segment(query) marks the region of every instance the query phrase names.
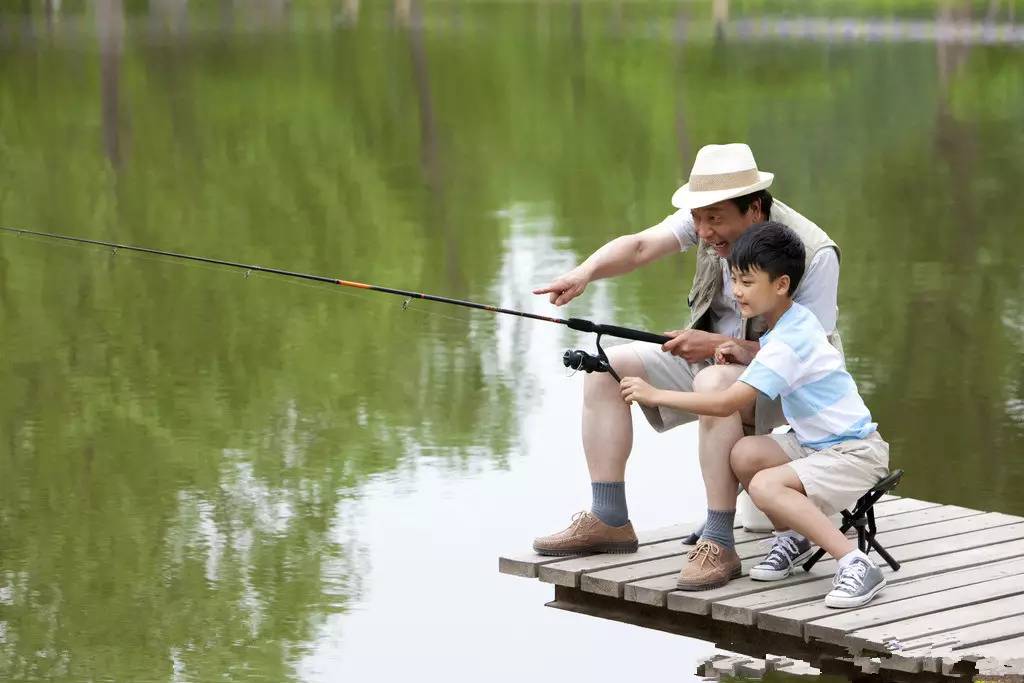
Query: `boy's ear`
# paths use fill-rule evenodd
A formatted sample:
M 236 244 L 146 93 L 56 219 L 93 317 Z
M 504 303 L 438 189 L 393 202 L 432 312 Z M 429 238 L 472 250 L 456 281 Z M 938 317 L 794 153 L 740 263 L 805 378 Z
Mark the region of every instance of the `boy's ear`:
M 782 274 L 776 279 L 774 283 L 777 293 L 781 295 L 785 295 L 789 292 L 791 280 L 790 276 L 787 274 Z

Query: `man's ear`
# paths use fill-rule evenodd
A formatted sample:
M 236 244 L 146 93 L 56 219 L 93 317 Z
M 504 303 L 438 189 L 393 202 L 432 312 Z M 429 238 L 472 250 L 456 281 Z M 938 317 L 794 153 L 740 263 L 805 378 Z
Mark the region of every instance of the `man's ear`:
M 767 221 L 768 217 L 763 210 L 763 200 L 759 198 L 756 201 L 752 202 L 748 210 L 754 212 L 754 220 L 761 222 Z

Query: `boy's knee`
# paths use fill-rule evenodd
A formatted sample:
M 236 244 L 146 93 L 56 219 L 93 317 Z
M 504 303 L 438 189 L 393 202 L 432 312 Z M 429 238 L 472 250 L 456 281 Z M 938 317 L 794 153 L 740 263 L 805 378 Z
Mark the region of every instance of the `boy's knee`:
M 776 477 L 768 470 L 763 470 L 755 473 L 751 479 L 748 492 L 757 507 L 763 509 L 774 497 L 773 493 L 779 488 L 779 483 Z

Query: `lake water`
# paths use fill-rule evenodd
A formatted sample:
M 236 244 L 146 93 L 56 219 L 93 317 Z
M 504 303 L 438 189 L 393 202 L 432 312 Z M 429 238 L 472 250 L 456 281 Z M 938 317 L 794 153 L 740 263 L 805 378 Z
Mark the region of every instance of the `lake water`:
M 900 494 L 1024 515 L 1024 272 L 1020 217 L 1024 211 L 1024 54 L 1010 6 L 916 2 L 895 18 L 887 1 L 859 3 L 845 15 L 832 3 L 509 2 L 99 0 L 8 4 L 0 11 L 0 224 L 129 243 L 429 292 L 555 315 L 530 289 L 578 263 L 608 239 L 661 221 L 701 144 L 750 142 L 762 168 L 777 173 L 773 194 L 819 223 L 842 247 L 840 322 L 851 370 L 906 476 Z M 560 353 L 594 340 L 552 325 L 392 297 L 7 235 L 0 245 L 0 679 L 65 681 L 244 681 L 617 679 L 660 670 L 688 680 L 709 643 L 543 608 L 551 587 L 497 574 L 497 557 L 559 528 L 590 500 L 579 436 L 580 376 L 567 376 Z M 699 518 L 704 508 L 692 426 L 655 436 L 637 413 L 629 482 L 631 517 L 642 529 Z M 660 331 L 681 324 L 694 260 L 686 254 L 592 288 L 561 314 Z

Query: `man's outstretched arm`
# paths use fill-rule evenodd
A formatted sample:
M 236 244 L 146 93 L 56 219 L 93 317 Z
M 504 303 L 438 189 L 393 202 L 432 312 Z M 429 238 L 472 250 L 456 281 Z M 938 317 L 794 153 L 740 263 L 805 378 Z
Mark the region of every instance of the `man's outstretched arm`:
M 582 294 L 588 284 L 599 279 L 621 275 L 636 269 L 668 254 L 680 251 L 680 243 L 670 228 L 660 224 L 640 232 L 615 238 L 598 249 L 580 265 L 544 286 L 533 290 L 533 294 L 549 294 L 550 303 L 561 306 Z

